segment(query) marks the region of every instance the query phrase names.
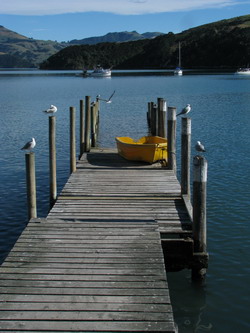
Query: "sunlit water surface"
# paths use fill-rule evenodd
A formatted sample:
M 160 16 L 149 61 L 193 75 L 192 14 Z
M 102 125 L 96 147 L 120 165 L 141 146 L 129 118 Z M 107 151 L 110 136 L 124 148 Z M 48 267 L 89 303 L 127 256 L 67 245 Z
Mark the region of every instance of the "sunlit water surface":
M 1 143 L 0 166 L 1 183 L 0 192 L 0 253 L 2 261 L 27 223 L 25 172 L 25 164 L 24 153 L 20 149 L 24 143 L 34 136 L 37 142 L 35 150 L 36 160 L 38 217 L 46 217 L 49 207 L 48 136 L 48 116 L 41 111 L 54 104 L 59 108 L 56 115 L 57 137 L 57 158 L 58 192 L 61 190 L 69 175 L 69 106 L 75 106 L 79 115 L 79 101 L 89 94 L 94 101 L 97 94 L 106 99 L 116 89 L 112 104 L 101 103 L 99 146 L 115 147 L 114 136 L 131 136 L 137 139 L 147 133 L 146 115 L 147 103 L 161 97 L 166 99 L 169 106 L 176 106 L 178 111 L 189 102 L 192 106 L 192 148 L 198 139 L 205 144 L 207 151 L 206 155 L 208 162 L 208 201 L 207 206 L 209 267 L 204 287 L 197 287 L 191 283 L 189 271 L 168 274 L 169 283 L 176 321 L 179 327 L 179 332 L 245 333 L 250 331 L 249 316 L 249 216 L 249 183 L 250 172 L 249 163 L 250 149 L 250 77 L 243 77 L 232 74 L 208 75 L 186 75 L 179 77 L 158 73 L 147 75 L 119 75 L 108 78 L 87 78 L 77 77 L 74 72 L 0 71 L 1 129 L 0 133 Z M 177 124 L 177 153 L 180 149 L 180 122 Z M 77 116 L 77 134 L 79 124 Z

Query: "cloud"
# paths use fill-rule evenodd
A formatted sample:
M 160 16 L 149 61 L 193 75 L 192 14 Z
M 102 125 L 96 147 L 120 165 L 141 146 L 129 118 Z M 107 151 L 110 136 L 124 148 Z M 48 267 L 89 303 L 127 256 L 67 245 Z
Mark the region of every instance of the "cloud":
M 240 3 L 244 4 L 249 3 L 249 0 L 174 0 L 102 0 L 31 0 L 14 0 L 8 1 L 4 0 L 0 0 L 0 14 L 27 15 L 50 15 L 70 13 L 91 12 L 103 12 L 124 15 L 136 15 L 167 12 L 186 11 L 197 9 L 202 9 L 224 7 L 232 6 Z

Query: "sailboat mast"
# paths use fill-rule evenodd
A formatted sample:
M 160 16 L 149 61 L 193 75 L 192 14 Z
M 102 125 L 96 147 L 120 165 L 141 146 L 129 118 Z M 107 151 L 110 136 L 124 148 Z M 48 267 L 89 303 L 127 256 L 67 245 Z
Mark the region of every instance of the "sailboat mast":
M 179 41 L 179 68 L 181 68 L 181 45 Z
M 179 63 L 174 72 L 175 75 L 180 75 L 180 77 L 183 73 L 181 67 L 181 44 L 180 42 L 178 43 L 179 49 L 178 63 Z

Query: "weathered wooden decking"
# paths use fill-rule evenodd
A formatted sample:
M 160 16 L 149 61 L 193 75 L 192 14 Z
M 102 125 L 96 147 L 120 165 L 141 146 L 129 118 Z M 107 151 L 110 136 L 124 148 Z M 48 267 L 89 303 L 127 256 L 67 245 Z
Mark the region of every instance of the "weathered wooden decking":
M 171 240 L 188 238 L 191 234 L 191 227 L 189 217 L 180 194 L 180 186 L 173 172 L 157 165 L 152 166 L 128 162 L 120 157 L 112 150 L 95 149 L 84 155 L 78 163 L 76 172 L 71 175 L 56 203 L 46 219 L 35 219 L 31 220 L 0 269 L 0 287 L 1 291 L 0 310 L 0 331 L 9 332 L 123 332 L 176 332 L 166 277 L 161 242 L 161 237 Z

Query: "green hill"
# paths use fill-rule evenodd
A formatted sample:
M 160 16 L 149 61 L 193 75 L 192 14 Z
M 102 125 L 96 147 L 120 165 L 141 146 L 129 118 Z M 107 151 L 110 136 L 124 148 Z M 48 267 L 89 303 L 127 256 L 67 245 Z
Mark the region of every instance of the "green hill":
M 0 25 L 0 68 L 19 68 L 26 67 L 28 68 L 37 67 L 44 61 L 52 55 L 69 45 L 82 44 L 94 44 L 102 42 L 123 42 L 131 40 L 136 40 L 148 38 L 153 38 L 161 34 L 156 32 L 149 32 L 142 34 L 137 33 L 136 31 L 130 32 L 122 32 L 110 33 L 103 36 L 87 38 L 79 40 L 73 40 L 66 43 L 59 43 L 52 41 L 37 40 L 23 36 Z
M 54 54 L 66 46 L 65 44 L 52 41 L 34 40 L 36 39 L 29 38 L 12 31 L 0 25 L 0 67 L 8 68 L 15 67 L 36 67 L 50 56 Z
M 116 69 L 155 69 L 172 68 L 176 66 L 178 55 L 178 42 L 181 42 L 182 48 L 182 67 L 187 68 L 232 68 L 246 66 L 250 60 L 250 15 L 228 19 L 190 29 L 178 34 L 169 33 L 152 39 L 144 39 L 137 41 L 122 43 L 104 43 L 93 45 L 84 45 L 70 46 L 60 51 L 45 61 L 40 67 L 44 69 L 73 69 L 92 68 L 98 64 L 107 67 L 113 66 Z

